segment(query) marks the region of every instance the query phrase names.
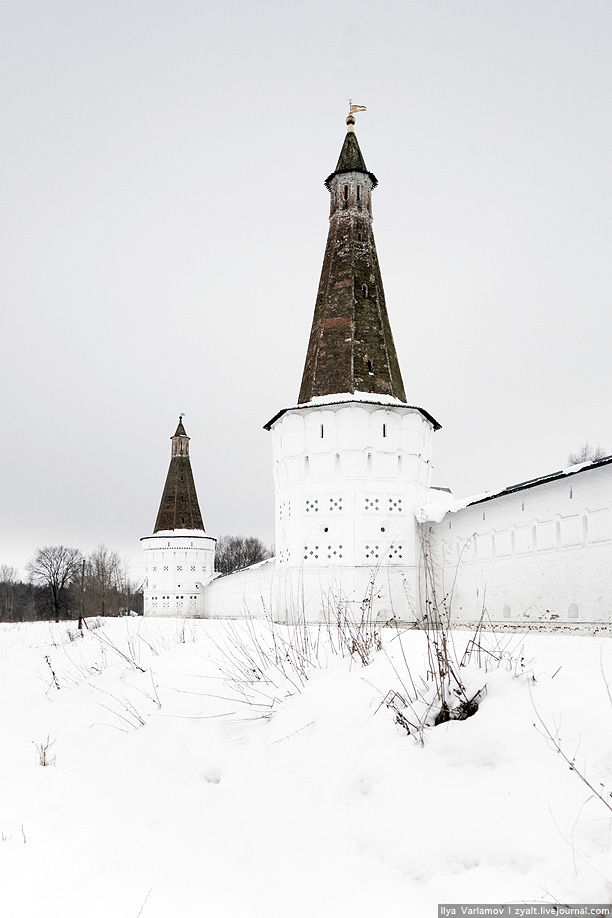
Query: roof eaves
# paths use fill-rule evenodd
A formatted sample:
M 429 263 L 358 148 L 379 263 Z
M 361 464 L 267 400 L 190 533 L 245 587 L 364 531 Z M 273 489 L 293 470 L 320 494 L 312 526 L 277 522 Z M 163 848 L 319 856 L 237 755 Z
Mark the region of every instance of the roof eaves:
M 608 456 L 600 460 L 596 460 L 573 467 L 562 470 L 540 477 L 515 484 L 478 498 L 466 504 L 465 506 L 472 506 L 514 493 L 532 488 L 543 484 L 579 474 L 585 472 L 591 471 L 595 469 L 612 463 L 612 456 Z
M 273 424 L 288 411 L 299 410 L 310 408 L 315 408 L 324 409 L 329 406 L 345 404 L 375 405 L 387 408 L 399 407 L 417 411 L 431 423 L 435 431 L 441 429 L 442 425 L 428 412 L 418 406 L 410 405 L 406 403 L 391 404 L 388 402 L 379 401 L 374 398 L 367 401 L 363 399 L 343 399 L 333 402 L 323 402 L 319 404 L 306 403 L 282 409 L 265 424 L 263 425 L 263 429 L 270 430 Z
M 369 171 L 356 168 L 352 168 L 348 169 L 341 169 L 335 171 L 328 176 L 324 182 L 325 187 L 331 192 L 331 182 L 336 175 L 340 175 L 352 172 L 361 172 L 369 177 L 372 183 L 372 187 L 376 188 L 378 184 L 378 181 L 375 175 Z

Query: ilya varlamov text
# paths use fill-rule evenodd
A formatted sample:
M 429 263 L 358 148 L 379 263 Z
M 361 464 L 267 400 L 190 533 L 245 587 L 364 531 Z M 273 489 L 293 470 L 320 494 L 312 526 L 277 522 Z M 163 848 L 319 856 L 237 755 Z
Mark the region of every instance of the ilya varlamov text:
M 496 906 L 446 906 L 442 905 L 440 908 L 440 916 L 447 916 L 459 915 L 466 916 L 472 915 L 503 916 L 506 907 L 504 905 Z M 530 912 L 525 912 L 526 916 Z
M 562 916 L 592 916 L 598 918 L 603 915 L 612 915 L 612 907 L 605 905 L 567 905 L 539 904 L 510 905 L 439 905 L 439 918 L 452 918 L 452 916 L 501 916 L 501 918 L 540 918 L 544 916 L 554 916 L 558 918 Z

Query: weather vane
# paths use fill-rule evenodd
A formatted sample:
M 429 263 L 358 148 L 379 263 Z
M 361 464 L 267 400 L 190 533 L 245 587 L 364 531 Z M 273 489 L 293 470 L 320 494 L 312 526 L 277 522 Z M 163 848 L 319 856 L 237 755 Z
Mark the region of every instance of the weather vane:
M 366 107 L 364 106 L 353 104 L 352 99 L 349 99 L 349 115 L 353 115 L 354 113 L 362 111 L 366 111 Z

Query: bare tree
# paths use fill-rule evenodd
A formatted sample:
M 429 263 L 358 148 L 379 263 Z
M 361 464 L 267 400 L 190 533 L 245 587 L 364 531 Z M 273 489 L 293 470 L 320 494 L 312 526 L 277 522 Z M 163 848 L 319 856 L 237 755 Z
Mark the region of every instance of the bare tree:
M 141 614 L 143 613 L 143 583 L 138 583 L 130 579 L 130 567 L 127 559 L 123 559 L 119 581 L 119 587 L 121 599 L 121 608 L 118 614 L 130 614 L 134 612 Z
M 101 543 L 86 559 L 85 584 L 86 608 L 88 614 L 103 615 L 116 615 L 121 604 L 122 570 L 122 561 L 120 555 Z
M 580 464 L 589 461 L 594 461 L 603 458 L 607 455 L 606 450 L 600 445 L 593 447 L 587 441 L 575 452 L 570 453 L 567 460 L 568 466 Z
M 222 535 L 217 542 L 215 553 L 215 568 L 219 573 L 228 574 L 263 560 L 271 556 L 271 552 L 259 538 L 253 537 Z
M 16 585 L 18 582 L 18 572 L 16 568 L 4 564 L 0 566 L 0 621 L 12 621 L 15 604 L 16 594 Z
M 27 572 L 31 582 L 47 588 L 49 592 L 49 600 L 53 616 L 56 622 L 60 622 L 60 612 L 65 602 L 68 591 L 73 581 L 79 575 L 82 558 L 81 552 L 77 549 L 60 546 L 48 546 L 37 551 L 26 567 Z

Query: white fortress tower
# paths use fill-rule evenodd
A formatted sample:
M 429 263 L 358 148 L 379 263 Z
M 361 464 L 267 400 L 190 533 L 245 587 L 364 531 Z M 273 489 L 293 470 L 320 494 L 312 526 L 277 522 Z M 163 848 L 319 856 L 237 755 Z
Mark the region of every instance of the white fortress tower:
M 189 457 L 189 438 L 186 434 L 181 415 L 177 429 L 172 439 L 171 460 L 154 529 L 154 535 L 141 538 L 145 567 L 144 612 L 146 616 L 180 616 L 201 617 L 204 613 L 204 587 L 212 579 L 214 572 L 215 539 L 205 533 Z
M 371 194 L 378 181 L 367 169 L 354 132 L 355 117 L 348 115 L 347 133 L 336 169 L 325 182 L 331 196 L 330 227 L 298 404 L 280 412 L 265 425 L 272 433 L 276 512 L 275 617 L 281 620 L 303 614 L 309 620 L 318 620 L 339 601 L 351 604 L 355 613 L 370 594 L 379 617 L 418 618 L 418 582 L 420 554 L 414 508 L 426 502 L 431 480 L 432 433 L 441 426 L 423 409 L 407 404 L 387 312 L 372 228 Z

